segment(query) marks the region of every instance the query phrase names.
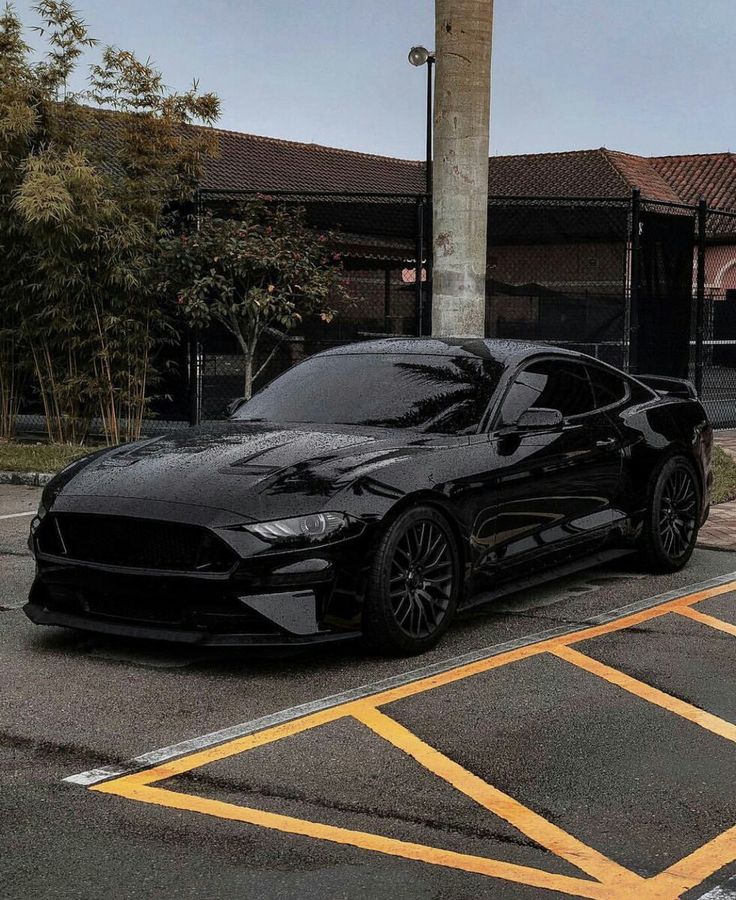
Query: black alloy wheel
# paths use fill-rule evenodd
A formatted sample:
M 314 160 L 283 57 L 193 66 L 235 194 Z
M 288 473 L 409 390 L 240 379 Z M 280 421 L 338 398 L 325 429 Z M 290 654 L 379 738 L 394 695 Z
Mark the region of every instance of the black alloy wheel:
M 392 610 L 398 626 L 413 639 L 422 639 L 432 634 L 441 623 L 445 616 L 450 603 L 453 581 L 453 561 L 448 537 L 437 524 L 429 520 L 419 520 L 407 528 L 396 545 L 391 563 L 391 572 L 389 592 Z
M 459 585 L 458 553 L 455 540 L 445 518 L 431 507 L 418 507 L 402 513 L 385 532 L 378 548 L 370 576 L 364 614 L 364 631 L 371 644 L 383 653 L 415 653 L 427 649 L 437 642 L 448 626 L 456 608 Z
M 673 471 L 664 483 L 660 501 L 659 520 L 660 536 L 664 550 L 671 557 L 676 558 L 682 556 L 691 545 L 696 525 L 697 493 L 691 474 L 684 468 Z
M 649 504 L 642 532 L 641 553 L 648 567 L 655 571 L 666 572 L 676 571 L 685 565 L 693 552 L 697 538 L 700 514 L 700 490 L 698 480 L 692 464 L 684 457 L 676 456 L 667 460 L 653 475 Z

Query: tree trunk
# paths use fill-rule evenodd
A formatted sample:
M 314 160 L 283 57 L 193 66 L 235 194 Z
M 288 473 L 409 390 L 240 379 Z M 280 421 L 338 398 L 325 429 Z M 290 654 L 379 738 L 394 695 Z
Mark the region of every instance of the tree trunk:
M 245 350 L 243 355 L 244 361 L 244 396 L 246 400 L 251 398 L 252 394 L 253 372 L 253 362 L 254 352 L 250 349 Z
M 435 0 L 435 41 L 436 71 L 434 117 L 433 211 L 433 298 L 432 330 L 434 335 L 483 336 L 485 331 L 485 296 L 490 98 L 490 76 L 493 0 Z

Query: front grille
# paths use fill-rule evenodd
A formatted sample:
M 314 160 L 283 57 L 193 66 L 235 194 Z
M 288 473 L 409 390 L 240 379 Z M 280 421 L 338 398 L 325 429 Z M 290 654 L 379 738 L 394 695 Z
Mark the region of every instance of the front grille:
M 188 572 L 221 573 L 229 571 L 237 560 L 235 553 L 215 535 L 203 528 L 184 524 L 114 516 L 70 514 L 64 513 L 46 517 L 38 535 L 39 549 L 43 552 L 79 561 L 122 567 Z

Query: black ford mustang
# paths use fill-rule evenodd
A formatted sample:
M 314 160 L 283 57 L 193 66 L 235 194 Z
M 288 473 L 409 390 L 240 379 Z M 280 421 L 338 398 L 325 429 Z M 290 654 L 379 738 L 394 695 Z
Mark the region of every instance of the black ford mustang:
M 581 354 L 525 343 L 475 339 L 393 339 L 357 344 L 323 352 L 293 368 L 239 407 L 226 425 L 180 432 L 98 452 L 70 465 L 47 485 L 31 531 L 38 572 L 25 611 L 34 622 L 126 635 L 223 645 L 288 645 L 364 635 L 381 651 L 411 653 L 428 648 L 440 638 L 457 610 L 596 554 L 597 558 L 635 548 L 653 569 L 672 572 L 687 563 L 709 507 L 711 428 L 689 382 L 650 377 L 637 379 Z

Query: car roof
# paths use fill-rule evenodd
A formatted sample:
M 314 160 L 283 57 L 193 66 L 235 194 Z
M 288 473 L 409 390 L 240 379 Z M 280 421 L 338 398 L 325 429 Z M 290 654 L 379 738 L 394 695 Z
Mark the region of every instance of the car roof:
M 541 354 L 551 354 L 580 359 L 590 359 L 583 354 L 558 347 L 518 340 L 460 337 L 434 337 L 428 338 L 397 337 L 368 340 L 339 346 L 320 352 L 319 356 L 355 354 L 402 354 L 435 355 L 454 357 L 460 356 L 490 359 L 508 364 L 514 364 L 526 358 Z

